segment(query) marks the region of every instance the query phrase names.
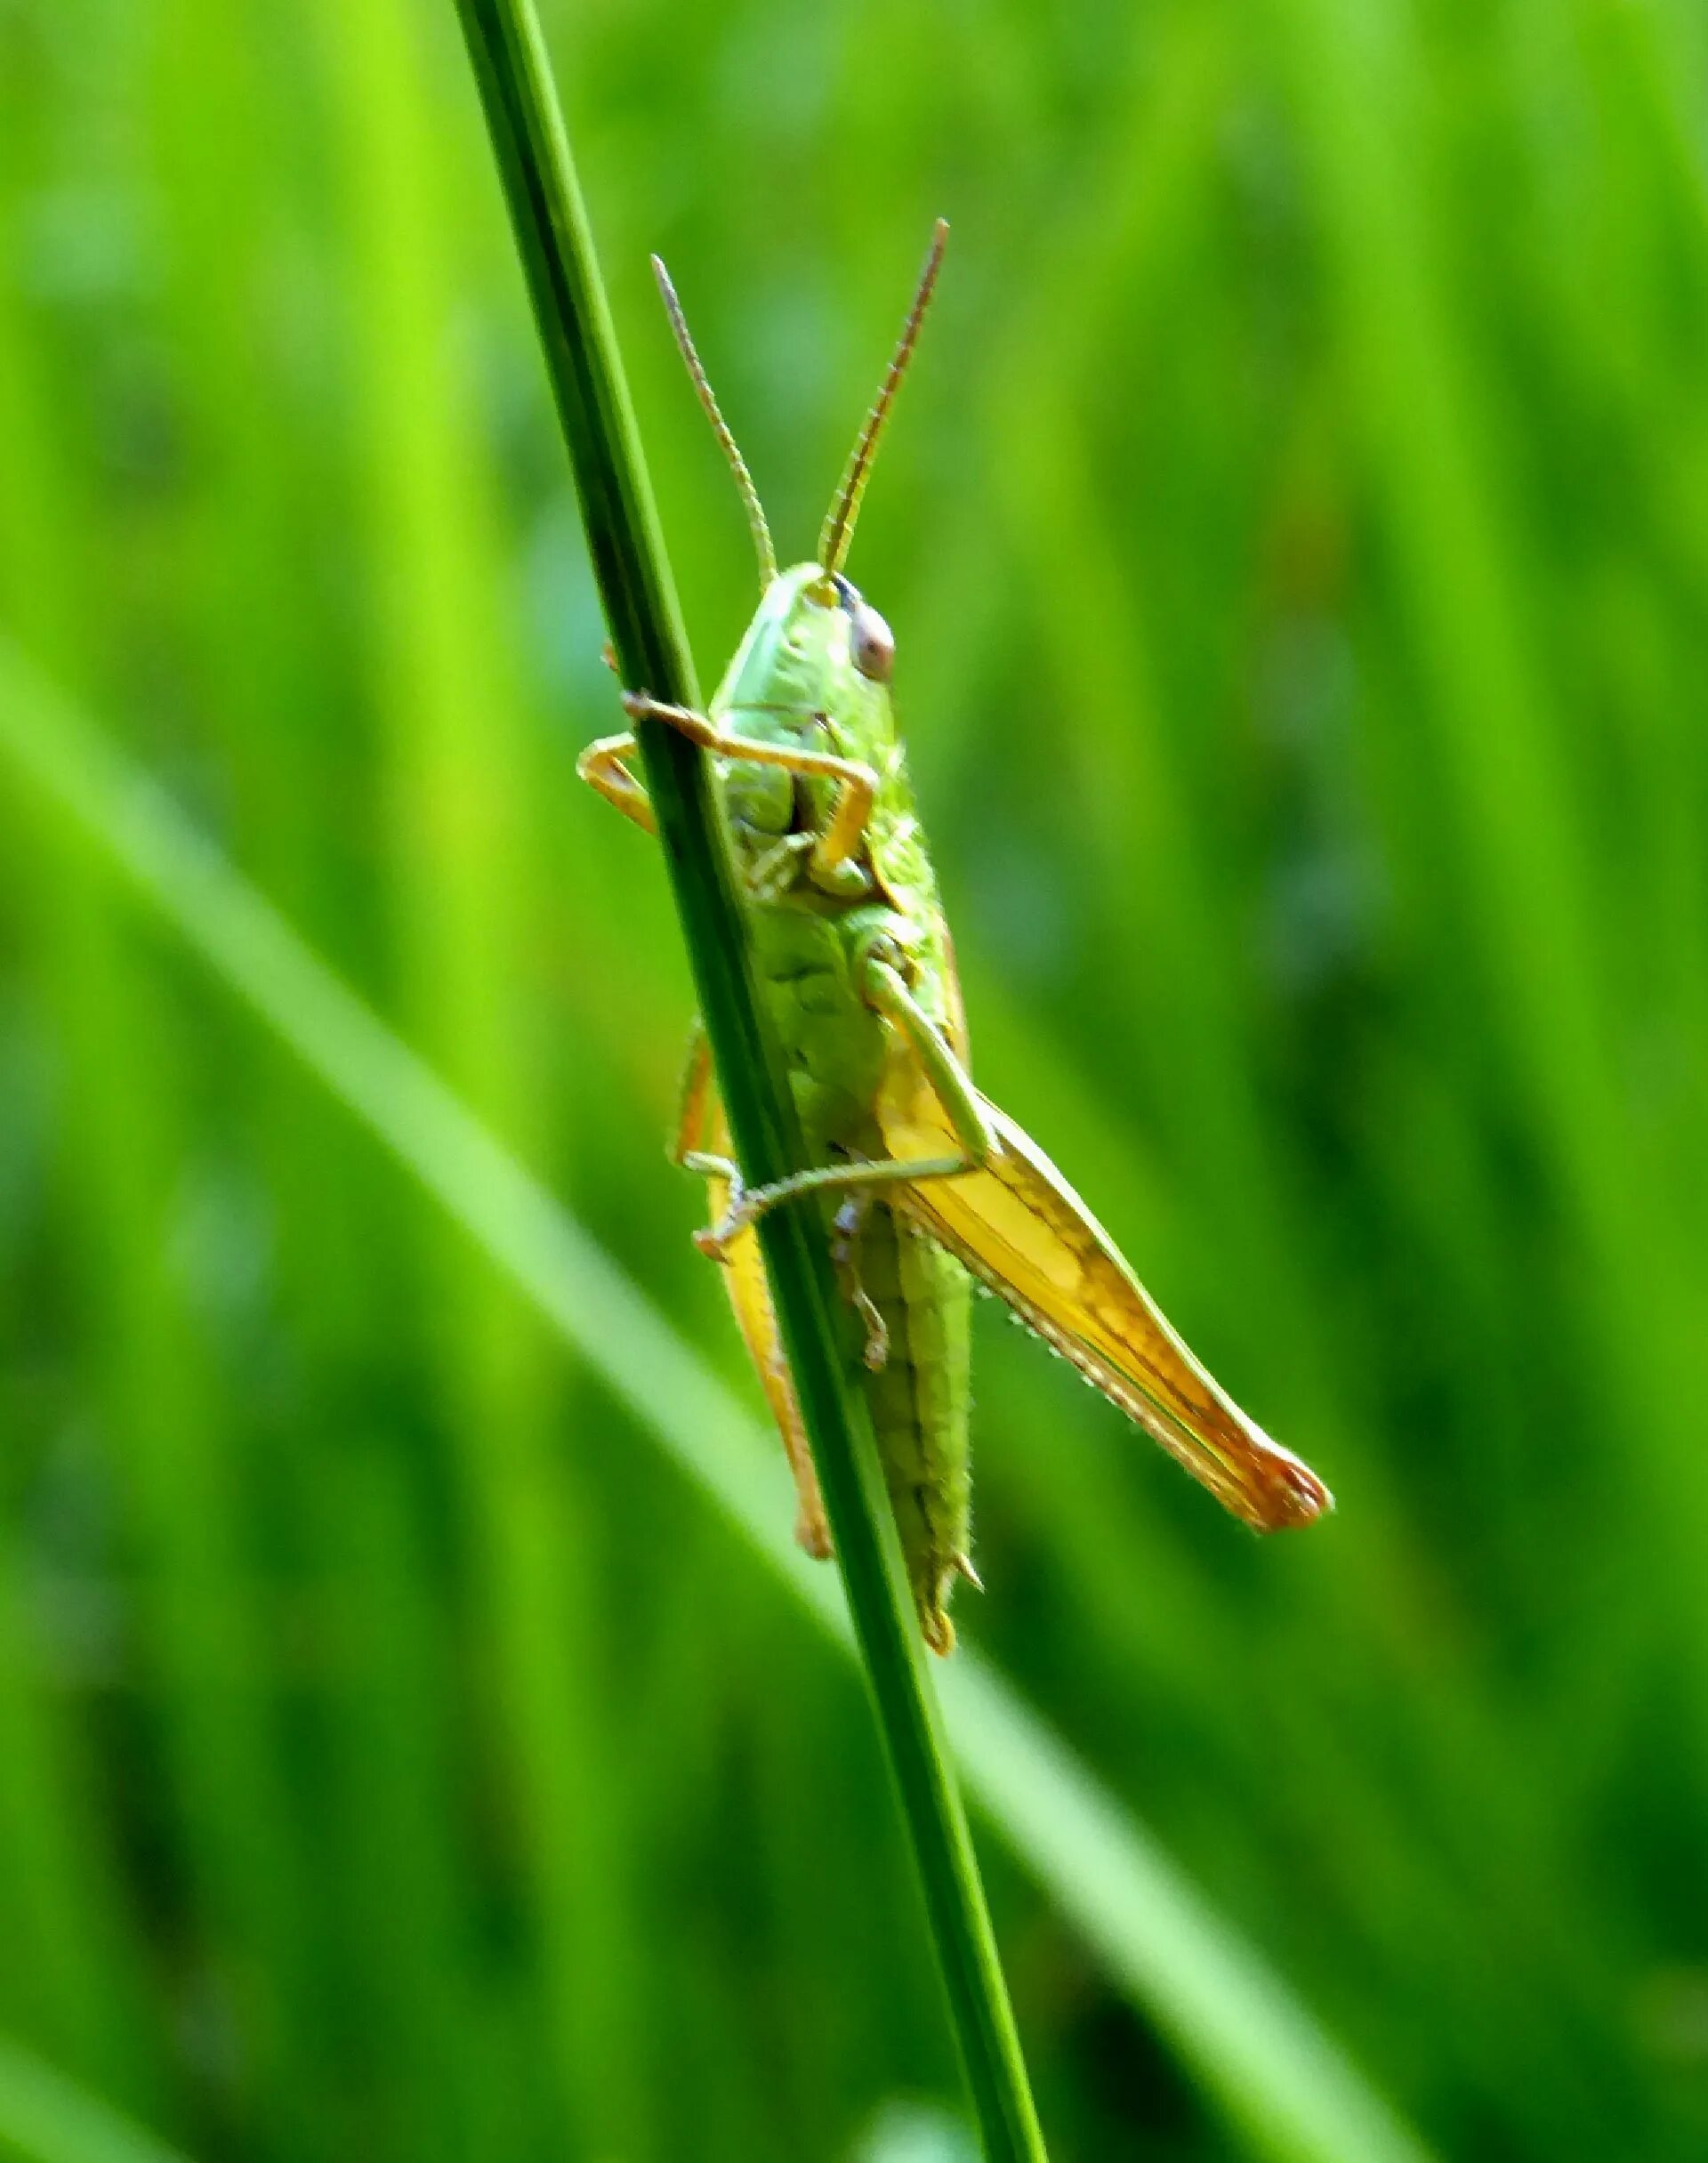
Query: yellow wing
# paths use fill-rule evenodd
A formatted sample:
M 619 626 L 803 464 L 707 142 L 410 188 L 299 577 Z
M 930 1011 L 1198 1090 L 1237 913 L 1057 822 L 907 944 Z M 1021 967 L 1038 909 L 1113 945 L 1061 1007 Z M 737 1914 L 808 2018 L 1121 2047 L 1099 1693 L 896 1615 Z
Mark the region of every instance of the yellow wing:
M 1228 1398 L 1163 1317 L 1112 1240 L 1043 1152 L 1013 1121 L 982 1096 L 979 1102 L 1001 1147 L 985 1168 L 893 1189 L 894 1203 L 939 1242 L 1247 1524 L 1264 1531 L 1307 1524 L 1333 1505 L 1331 1494 L 1307 1465 L 1265 1434 Z M 911 1053 L 897 1043 L 878 1107 L 886 1150 L 901 1160 L 954 1155 L 962 1145 L 930 1082 Z

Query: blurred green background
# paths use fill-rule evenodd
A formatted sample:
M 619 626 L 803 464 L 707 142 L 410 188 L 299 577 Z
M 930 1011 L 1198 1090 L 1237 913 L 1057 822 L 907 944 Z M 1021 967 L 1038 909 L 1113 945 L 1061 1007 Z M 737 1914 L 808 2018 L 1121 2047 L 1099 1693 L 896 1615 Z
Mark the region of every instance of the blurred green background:
M 1435 2155 L 1457 2159 L 1680 2159 L 1708 2151 L 1708 30 L 1683 0 L 1159 0 L 1149 5 L 661 5 L 545 10 L 684 607 L 709 684 L 754 597 L 741 515 L 656 307 L 646 254 L 665 254 L 788 559 L 807 553 L 938 213 L 955 227 L 941 296 L 874 484 L 850 569 L 897 630 L 899 699 L 963 964 L 980 1081 L 1055 1154 L 1233 1392 L 1330 1479 L 1340 1514 L 1301 1538 L 1254 1542 L 991 1306 L 978 1317 L 979 1599 L 960 1624 Z M 617 724 L 588 570 L 450 0 L 0 0 L 0 2146 L 72 2162 L 124 2152 L 44 2068 L 199 2158 L 953 2160 L 966 2151 L 934 1976 L 858 1680 L 767 1565 L 470 1241 L 60 811 L 17 746 L 60 725 L 12 665 L 20 654 L 181 804 L 332 965 L 451 1082 L 753 1408 L 720 1285 L 688 1244 L 700 1201 L 661 1156 L 689 999 L 658 864 L 572 777 L 579 746 Z M 982 1820 L 999 1931 L 1055 2155 L 1373 2157 L 1290 2132 L 1169 1993 L 1122 1982 Z M 1342 2077 L 1312 2045 L 1294 2068 L 1308 2097 Z

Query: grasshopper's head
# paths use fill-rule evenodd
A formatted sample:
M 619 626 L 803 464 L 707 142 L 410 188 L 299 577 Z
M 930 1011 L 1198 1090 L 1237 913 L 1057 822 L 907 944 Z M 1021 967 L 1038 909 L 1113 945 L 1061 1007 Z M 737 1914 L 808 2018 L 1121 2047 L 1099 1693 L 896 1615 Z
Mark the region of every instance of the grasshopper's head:
M 773 575 L 723 682 L 719 703 L 727 708 L 767 707 L 836 712 L 851 720 L 863 710 L 874 714 L 884 703 L 894 664 L 894 639 L 886 622 L 840 571 L 830 575 L 817 562 L 804 562 Z
M 887 625 L 842 573 L 880 437 L 914 351 L 941 262 L 948 227 L 939 219 L 902 334 L 874 405 L 866 419 L 821 533 L 818 560 L 778 573 L 769 530 L 753 480 L 715 400 L 664 265 L 655 255 L 653 264 L 675 336 L 705 410 L 734 473 L 753 534 L 763 592 L 761 606 L 725 680 L 727 696 L 738 683 L 750 698 L 729 697 L 732 706 L 767 697 L 775 701 L 824 705 L 826 690 L 846 685 L 887 686 L 893 663 L 894 643 Z

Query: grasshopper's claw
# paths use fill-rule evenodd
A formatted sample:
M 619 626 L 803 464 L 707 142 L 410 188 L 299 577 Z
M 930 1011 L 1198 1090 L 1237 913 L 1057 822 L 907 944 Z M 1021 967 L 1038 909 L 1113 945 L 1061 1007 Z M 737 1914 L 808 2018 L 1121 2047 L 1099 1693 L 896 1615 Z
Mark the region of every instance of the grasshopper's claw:
M 834 1551 L 828 1527 L 820 1505 L 815 1512 L 803 1506 L 797 1517 L 794 1536 L 797 1546 L 813 1560 L 821 1561 L 829 1560 Z
M 738 1168 L 732 1164 L 728 1166 L 729 1201 L 723 1215 L 715 1225 L 695 1233 L 695 1242 L 700 1252 L 713 1258 L 723 1260 L 730 1244 L 768 1212 L 774 1203 L 792 1190 L 794 1182 L 786 1179 L 770 1187 L 748 1187 L 744 1184 Z

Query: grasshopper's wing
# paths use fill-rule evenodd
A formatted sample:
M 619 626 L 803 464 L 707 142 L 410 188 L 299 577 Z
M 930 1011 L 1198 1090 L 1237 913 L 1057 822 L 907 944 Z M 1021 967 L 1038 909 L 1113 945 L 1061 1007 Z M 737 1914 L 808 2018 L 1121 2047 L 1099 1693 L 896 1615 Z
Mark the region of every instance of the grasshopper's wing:
M 785 1446 L 797 1492 L 798 1510 L 795 1536 L 802 1548 L 819 1560 L 829 1557 L 831 1543 L 818 1479 L 788 1362 L 781 1343 L 756 1231 L 750 1227 L 730 1243 L 723 1257 L 724 1279 L 737 1323 Z M 713 1102 L 710 1114 L 709 1149 L 726 1158 L 731 1155 L 730 1139 L 721 1104 Z M 707 1179 L 711 1223 L 721 1222 L 731 1200 L 729 1180 L 713 1176 Z
M 979 1102 L 1000 1148 L 984 1168 L 897 1189 L 895 1205 L 931 1236 L 1246 1523 L 1262 1531 L 1304 1525 L 1332 1506 L 1330 1493 L 1306 1465 L 1271 1440 L 1233 1403 L 1166 1322 L 1107 1232 L 1035 1142 L 982 1096 Z M 879 1109 L 887 1151 L 898 1159 L 940 1158 L 962 1146 L 934 1091 L 912 1055 L 898 1045 L 892 1054 Z

